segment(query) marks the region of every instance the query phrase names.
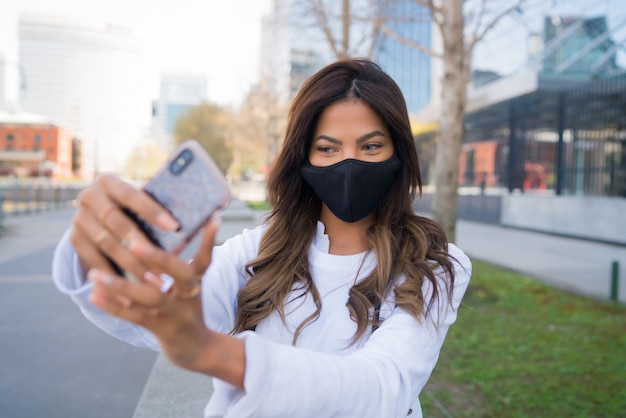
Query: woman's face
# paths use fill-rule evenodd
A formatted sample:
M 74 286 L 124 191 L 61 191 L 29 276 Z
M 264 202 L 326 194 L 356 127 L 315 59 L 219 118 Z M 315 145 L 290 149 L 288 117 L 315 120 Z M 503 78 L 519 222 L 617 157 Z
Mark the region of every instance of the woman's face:
M 385 161 L 392 157 L 394 150 L 393 141 L 382 119 L 375 113 L 371 107 L 361 100 L 355 99 L 335 103 L 327 107 L 322 113 L 314 133 L 309 154 L 309 163 L 314 166 L 328 166 L 349 158 L 371 162 L 380 162 Z

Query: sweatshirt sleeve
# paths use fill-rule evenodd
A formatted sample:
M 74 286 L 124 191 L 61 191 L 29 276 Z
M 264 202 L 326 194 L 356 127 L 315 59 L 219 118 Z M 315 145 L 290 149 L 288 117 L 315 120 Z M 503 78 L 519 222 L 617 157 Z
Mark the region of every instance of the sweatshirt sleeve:
M 243 391 L 239 391 L 217 380 L 215 390 L 226 395 L 213 405 L 219 405 L 226 417 L 319 417 L 323 416 L 344 417 L 406 417 L 411 409 L 411 417 L 422 416 L 418 397 L 435 366 L 448 329 L 456 320 L 458 308 L 469 283 L 472 268 L 469 260 L 457 247 L 451 246 L 451 253 L 458 262 L 455 269 L 455 286 L 451 301 L 443 295 L 432 306 L 431 314 L 420 322 L 401 309 L 396 308 L 371 337 L 363 347 L 346 356 L 324 353 L 273 343 L 252 332 L 243 333 L 240 337 L 245 340 L 246 372 Z M 205 411 L 205 416 L 215 415 L 210 403 Z M 426 298 L 431 291 L 425 285 L 424 292 Z
M 248 276 L 245 273 L 245 263 L 255 255 L 258 248 L 258 242 L 263 230 L 260 226 L 252 230 L 246 230 L 214 249 L 213 261 L 202 280 L 203 312 L 207 326 L 220 332 L 228 332 L 232 329 L 236 313 L 236 295 Z M 88 300 L 93 284 L 83 277 L 79 264 L 78 257 L 69 239 L 70 229 L 64 234 L 56 248 L 52 265 L 52 276 L 54 284 L 61 293 L 69 296 L 89 321 L 110 335 L 136 346 L 160 351 L 160 347 L 154 335 L 143 327 L 115 317 L 101 310 Z
M 136 346 L 153 350 L 160 352 L 160 348 L 154 335 L 142 327 L 115 317 L 101 310 L 89 301 L 89 297 L 93 284 L 85 279 L 82 274 L 77 255 L 69 239 L 71 229 L 68 229 L 59 242 L 54 253 L 52 268 L 52 278 L 55 285 L 60 292 L 70 297 L 73 302 L 77 305 L 85 317 L 96 326 L 112 336 Z

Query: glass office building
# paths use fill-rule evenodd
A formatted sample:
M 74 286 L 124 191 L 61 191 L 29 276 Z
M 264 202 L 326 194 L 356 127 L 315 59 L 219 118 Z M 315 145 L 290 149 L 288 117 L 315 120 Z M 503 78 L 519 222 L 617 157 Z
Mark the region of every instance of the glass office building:
M 479 186 L 482 180 L 489 187 L 514 191 L 551 193 L 556 194 L 607 196 L 626 196 L 626 77 L 622 76 L 610 79 L 596 80 L 565 88 L 555 88 L 548 83 L 534 92 L 499 103 L 469 114 L 465 118 L 466 134 L 463 154 L 461 159 L 460 184 L 466 186 Z
M 617 43 L 612 40 L 604 18 L 562 18 L 545 20 L 544 44 L 539 71 L 532 71 L 496 80 L 468 91 L 468 98 L 463 149 L 459 163 L 459 185 L 467 191 L 516 192 L 562 195 L 609 196 L 626 196 L 626 71 L 616 64 Z M 431 132 L 417 138 L 418 148 L 423 155 L 433 151 L 437 133 Z M 430 161 L 426 157 L 423 169 L 426 182 L 431 170 Z
M 24 111 L 45 115 L 73 132 L 84 141 L 83 168 L 87 176 L 103 171 L 120 172 L 130 152 L 142 136 L 141 115 L 148 110 L 142 103 L 141 80 L 141 42 L 133 29 L 108 23 L 87 21 L 46 15 L 24 14 L 19 17 L 19 62 L 28 87 L 20 90 L 20 103 Z
M 410 114 L 415 115 L 429 104 L 431 89 L 431 69 L 430 56 L 409 45 L 403 43 L 383 34 L 379 41 L 374 60 L 397 82 L 403 93 L 407 102 L 407 106 Z M 413 41 L 427 48 L 431 48 L 431 31 L 432 23 L 429 9 L 411 0 L 393 2 L 386 7 L 381 9 L 379 13 L 388 18 L 388 25 L 392 31 L 405 38 Z

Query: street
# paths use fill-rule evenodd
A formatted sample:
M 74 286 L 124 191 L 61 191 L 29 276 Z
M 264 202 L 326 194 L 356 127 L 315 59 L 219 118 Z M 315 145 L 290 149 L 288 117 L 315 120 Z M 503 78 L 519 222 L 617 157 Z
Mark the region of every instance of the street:
M 74 210 L 63 210 L 58 212 L 29 215 L 8 219 L 6 229 L 0 237 L 0 416 L 14 418 L 30 418 L 39 416 L 64 418 L 73 417 L 132 417 L 156 358 L 156 353 L 130 346 L 107 335 L 89 323 L 70 300 L 55 289 L 50 277 L 50 267 L 55 245 L 70 222 Z

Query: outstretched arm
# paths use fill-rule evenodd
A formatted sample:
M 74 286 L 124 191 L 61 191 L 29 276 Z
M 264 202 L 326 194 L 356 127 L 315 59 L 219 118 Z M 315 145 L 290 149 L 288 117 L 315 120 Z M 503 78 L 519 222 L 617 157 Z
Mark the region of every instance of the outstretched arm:
M 144 281 L 139 283 L 128 281 L 102 270 L 92 269 L 87 277 L 95 282 L 90 299 L 94 304 L 105 311 L 122 319 L 138 324 L 152 332 L 158 340 L 163 352 L 172 363 L 180 367 L 210 375 L 243 389 L 245 370 L 244 341 L 207 328 L 203 316 L 200 288 L 200 280 L 211 261 L 212 249 L 218 225 L 213 222 L 206 227 L 201 245 L 192 262 L 188 263 L 176 256 L 165 252 L 140 240 L 132 240 L 127 247 L 141 263 L 150 269 L 143 275 Z M 160 280 L 152 271 L 158 271 L 167 274 L 175 279 L 174 285 L 170 291 L 163 293 L 160 289 Z

